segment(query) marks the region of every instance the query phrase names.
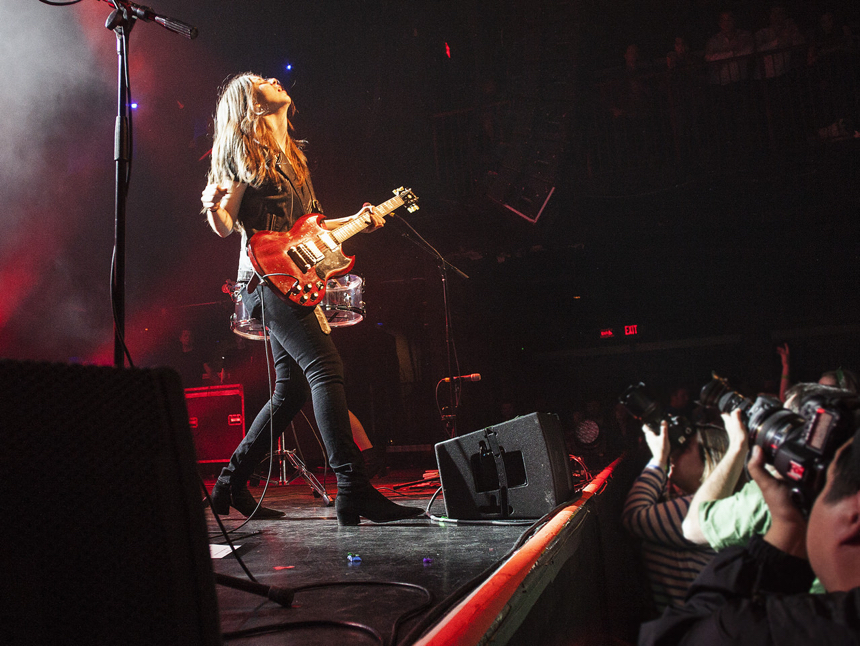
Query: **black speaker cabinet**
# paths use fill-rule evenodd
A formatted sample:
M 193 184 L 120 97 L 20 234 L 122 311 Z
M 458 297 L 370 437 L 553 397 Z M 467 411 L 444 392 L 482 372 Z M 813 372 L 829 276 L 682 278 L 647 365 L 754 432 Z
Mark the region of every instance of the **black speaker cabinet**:
M 229 462 L 233 452 L 245 435 L 244 393 L 242 384 L 234 384 L 185 389 L 185 394 L 190 426 L 198 461 L 202 463 L 212 463 Z
M 542 413 L 533 413 L 504 423 L 436 444 L 435 450 L 448 518 L 467 519 L 538 518 L 568 499 L 572 488 L 571 471 L 558 416 Z
M 0 612 L 4 644 L 172 645 L 180 644 L 213 645 L 221 643 L 217 604 L 197 469 L 180 376 L 168 369 L 144 370 L 0 360 L 0 449 L 3 455 L 5 487 L 0 499 L 6 546 L 0 578 L 6 590 Z

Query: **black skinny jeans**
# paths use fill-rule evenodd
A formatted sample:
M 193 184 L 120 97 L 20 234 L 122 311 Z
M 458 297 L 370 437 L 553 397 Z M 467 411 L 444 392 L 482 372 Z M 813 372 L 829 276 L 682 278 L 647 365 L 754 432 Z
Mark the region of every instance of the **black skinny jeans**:
M 260 411 L 217 480 L 224 484 L 245 485 L 255 468 L 263 459 L 272 445 L 270 431 L 270 416 L 274 434 L 279 435 L 299 412 L 307 399 L 309 386 L 315 416 L 328 456 L 329 463 L 336 475 L 339 490 L 359 489 L 368 483 L 359 449 L 352 438 L 344 385 L 344 373 L 342 361 L 330 335 L 324 333 L 312 307 L 302 307 L 283 301 L 269 288 L 261 284 L 254 292 L 246 296 L 248 308 L 255 317 L 261 314 L 269 331 L 276 381 L 271 399 Z M 289 373 L 297 363 L 305 376 Z

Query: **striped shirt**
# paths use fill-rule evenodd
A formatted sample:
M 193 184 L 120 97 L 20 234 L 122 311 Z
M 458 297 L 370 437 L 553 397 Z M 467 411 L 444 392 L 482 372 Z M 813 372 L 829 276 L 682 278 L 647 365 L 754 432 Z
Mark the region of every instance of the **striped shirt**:
M 642 556 L 650 581 L 655 604 L 660 612 L 668 605 L 681 606 L 691 583 L 716 553 L 708 547 L 695 546 L 683 537 L 682 523 L 690 506 L 692 495 L 683 495 L 675 486 L 668 482 L 667 474 L 660 468 L 649 464 L 635 482 L 627 497 L 621 520 L 627 530 L 642 541 Z

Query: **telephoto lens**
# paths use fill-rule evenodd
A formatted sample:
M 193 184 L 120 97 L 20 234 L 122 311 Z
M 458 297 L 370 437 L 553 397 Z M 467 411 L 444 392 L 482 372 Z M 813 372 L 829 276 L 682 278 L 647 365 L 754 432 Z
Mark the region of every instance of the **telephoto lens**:
M 655 434 L 659 433 L 661 421 L 666 421 L 668 425 L 668 432 L 670 445 L 673 449 L 685 446 L 695 431 L 692 425 L 683 417 L 665 413 L 659 402 L 648 394 L 644 383 L 640 382 L 634 385 L 630 385 L 619 398 L 619 402 L 623 404 L 629 413 L 643 424 L 652 430 Z
M 712 381 L 706 384 L 702 389 L 700 395 L 700 403 L 705 406 L 716 408 L 722 413 L 728 413 L 739 408 L 741 411 L 741 416 L 746 424 L 748 420 L 748 411 L 753 406 L 753 401 L 745 397 L 731 388 L 727 379 L 720 377 L 714 371 L 712 374 Z

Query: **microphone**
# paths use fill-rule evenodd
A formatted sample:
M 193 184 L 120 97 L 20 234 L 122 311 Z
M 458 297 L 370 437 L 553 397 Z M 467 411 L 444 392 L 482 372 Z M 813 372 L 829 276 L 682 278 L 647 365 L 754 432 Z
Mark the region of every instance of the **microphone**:
M 183 36 L 188 39 L 194 39 L 199 34 L 196 28 L 181 21 L 158 14 L 150 7 L 129 2 L 125 0 L 120 0 L 119 3 L 133 14 L 138 19 L 148 22 L 154 22 L 173 32 Z
M 473 382 L 481 380 L 481 374 L 477 373 L 471 374 L 444 378 L 442 381 L 446 383 L 456 381 L 473 381 Z

